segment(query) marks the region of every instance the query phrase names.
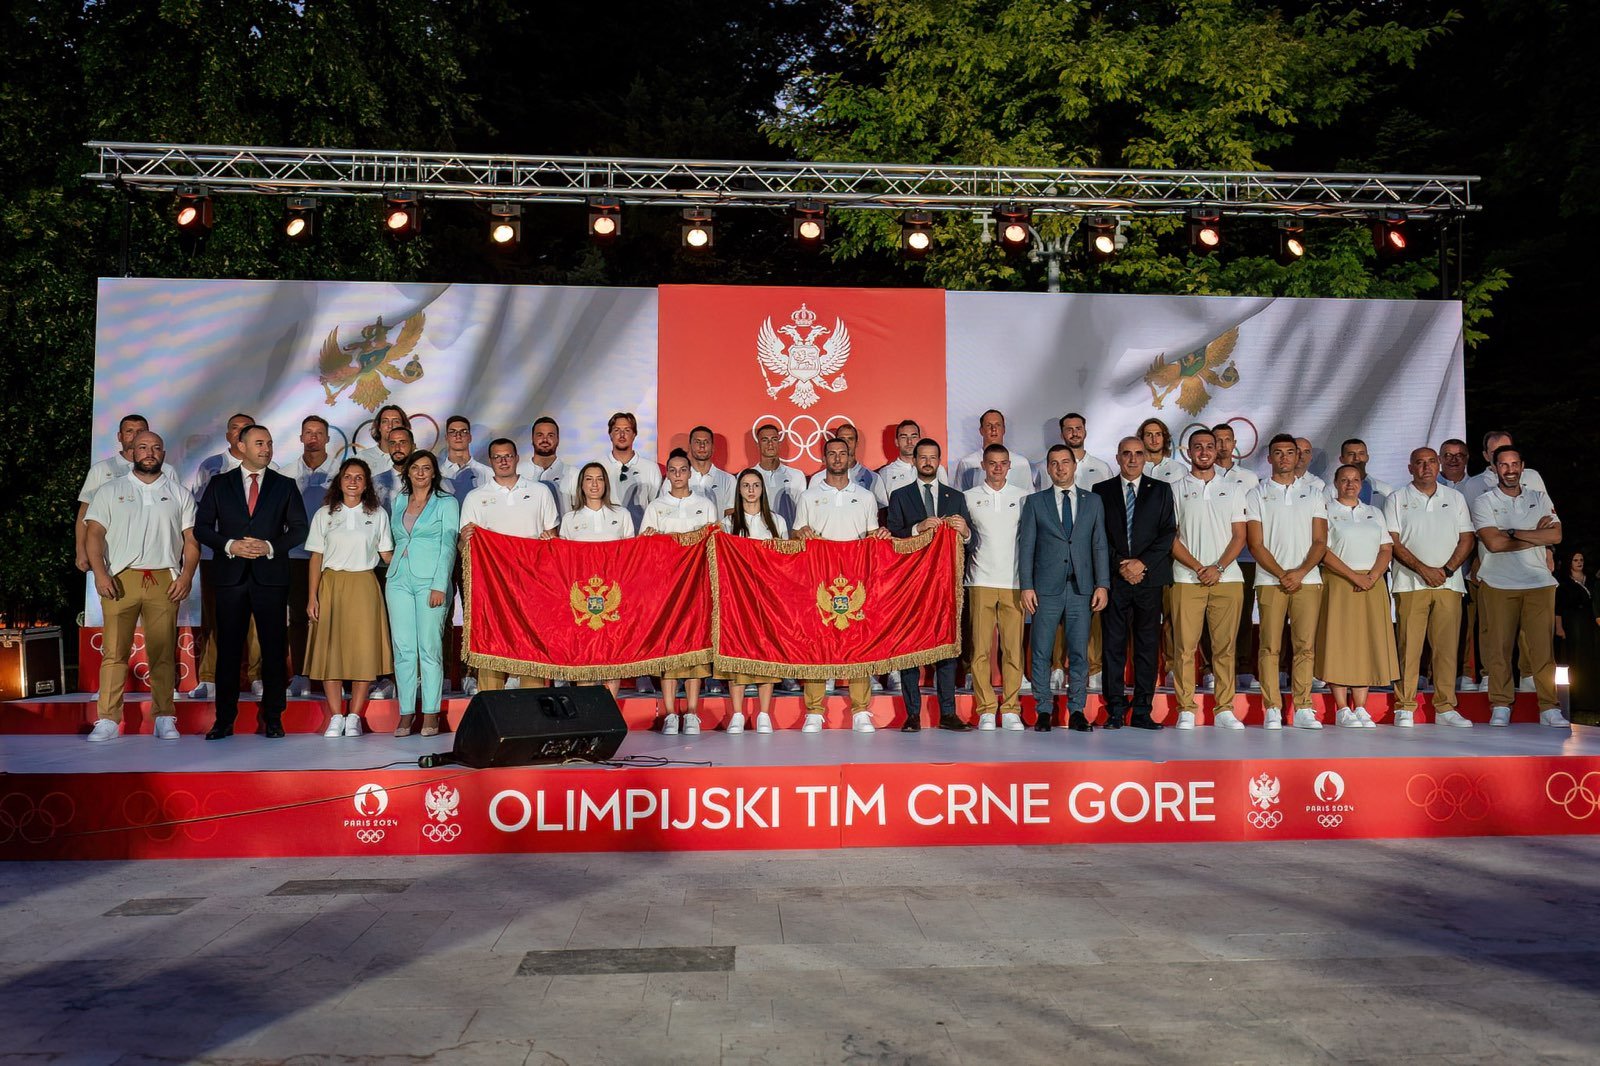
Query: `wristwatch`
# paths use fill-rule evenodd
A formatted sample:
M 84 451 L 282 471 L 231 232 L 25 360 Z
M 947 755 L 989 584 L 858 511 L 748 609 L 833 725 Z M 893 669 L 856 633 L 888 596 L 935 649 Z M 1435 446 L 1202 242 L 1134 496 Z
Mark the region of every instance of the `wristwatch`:
M 1441 568 L 1447 580 L 1452 577 L 1453 577 L 1457 570 L 1447 565 Z

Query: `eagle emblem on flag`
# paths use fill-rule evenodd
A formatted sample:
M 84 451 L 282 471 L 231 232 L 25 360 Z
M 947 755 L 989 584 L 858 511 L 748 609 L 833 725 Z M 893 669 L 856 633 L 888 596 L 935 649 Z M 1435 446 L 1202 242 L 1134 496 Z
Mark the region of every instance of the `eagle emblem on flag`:
M 867 593 L 864 582 L 853 585 L 841 574 L 835 578 L 830 586 L 818 584 L 817 593 L 817 606 L 825 627 L 830 624 L 842 631 L 848 628 L 852 621 L 864 620 L 863 608 Z
M 1150 389 L 1154 407 L 1159 410 L 1174 390 L 1178 391 L 1178 406 L 1191 416 L 1196 416 L 1212 400 L 1207 385 L 1222 389 L 1232 388 L 1239 380 L 1239 374 L 1231 359 L 1238 337 L 1238 327 L 1233 327 L 1201 348 L 1182 354 L 1176 361 L 1167 361 L 1164 354 L 1156 358 L 1142 379 Z
M 605 624 L 620 620 L 619 608 L 622 594 L 619 582 L 607 585 L 602 577 L 595 575 L 585 585 L 575 582 L 570 591 L 570 604 L 573 611 L 575 624 L 582 625 L 586 624 L 593 630 L 599 631 Z
M 770 315 L 757 331 L 757 356 L 769 397 L 776 398 L 782 390 L 792 385 L 791 401 L 802 409 L 811 407 L 820 399 L 817 388 L 838 394 L 848 387 L 842 370 L 851 355 L 851 338 L 846 326 L 839 317 L 831 329 L 817 324 L 817 315 L 804 304 L 790 315 L 791 323 L 774 328 Z M 778 334 L 792 338 L 787 346 Z M 780 380 L 773 384 L 774 375 Z
M 319 380 L 325 391 L 326 405 L 333 406 L 346 389 L 352 389 L 351 398 L 364 409 L 374 413 L 389 400 L 391 393 L 383 378 L 401 384 L 414 382 L 423 376 L 424 369 L 414 350 L 421 337 L 426 316 L 419 312 L 400 323 L 398 336 L 391 340 L 389 334 L 394 327 L 385 324 L 381 315 L 374 323 L 361 327 L 359 340 L 340 344 L 337 325 L 328 334 L 321 347 L 319 365 Z M 409 360 L 402 366 L 398 362 L 408 356 Z

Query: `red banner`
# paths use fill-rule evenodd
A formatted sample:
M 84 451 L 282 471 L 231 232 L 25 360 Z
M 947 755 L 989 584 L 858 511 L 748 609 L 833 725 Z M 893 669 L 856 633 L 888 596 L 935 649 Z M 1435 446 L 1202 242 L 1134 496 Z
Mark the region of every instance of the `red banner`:
M 714 644 L 718 670 L 815 679 L 859 677 L 924 664 L 960 654 L 961 556 L 957 534 L 942 525 L 935 533 L 907 540 L 809 541 L 760 541 L 718 534 L 715 540 L 713 570 L 718 619 Z
M 463 567 L 466 592 L 463 638 L 468 663 L 518 674 L 581 681 L 652 673 L 711 661 L 711 596 L 704 536 L 651 535 L 617 542 L 591 543 L 555 539 L 539 540 L 507 536 L 479 528 L 471 536 Z

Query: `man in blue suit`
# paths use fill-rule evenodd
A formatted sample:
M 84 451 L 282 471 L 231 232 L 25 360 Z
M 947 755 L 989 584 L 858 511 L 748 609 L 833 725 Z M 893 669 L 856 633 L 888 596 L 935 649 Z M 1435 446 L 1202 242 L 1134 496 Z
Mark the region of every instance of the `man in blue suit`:
M 1078 464 L 1071 449 L 1063 444 L 1050 448 L 1045 463 L 1052 486 L 1026 498 L 1017 536 L 1022 608 L 1033 615 L 1031 678 L 1037 709 L 1036 731 L 1051 730 L 1056 699 L 1050 688 L 1050 662 L 1056 628 L 1064 625 L 1067 657 L 1069 728 L 1084 732 L 1093 730 L 1084 713 L 1087 699 L 1087 645 L 1092 614 L 1106 607 L 1110 580 L 1109 557 L 1102 500 L 1095 493 L 1074 484 Z
M 966 543 L 971 537 L 970 516 L 963 493 L 939 482 L 941 447 L 936 441 L 924 437 L 916 445 L 912 456 L 917 476 L 914 481 L 895 490 L 889 497 L 886 526 L 893 536 L 906 539 L 948 524 Z M 940 712 L 939 727 L 953 731 L 965 731 L 971 728 L 956 713 L 954 693 L 956 658 L 952 657 L 935 663 L 935 683 Z M 921 729 L 921 709 L 920 668 L 914 667 L 900 671 L 901 689 L 907 717 L 901 731 L 912 733 Z

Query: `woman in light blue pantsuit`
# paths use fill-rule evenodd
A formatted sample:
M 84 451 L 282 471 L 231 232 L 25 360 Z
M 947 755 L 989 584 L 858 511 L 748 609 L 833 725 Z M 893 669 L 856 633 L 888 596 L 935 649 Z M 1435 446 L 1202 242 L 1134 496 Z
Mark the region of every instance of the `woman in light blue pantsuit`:
M 420 690 L 423 737 L 438 734 L 443 688 L 443 627 L 459 524 L 459 503 L 444 487 L 436 456 L 424 449 L 410 453 L 400 468 L 402 488 L 393 501 L 391 521 L 394 551 L 385 586 L 400 716 L 395 736 L 411 735 Z

